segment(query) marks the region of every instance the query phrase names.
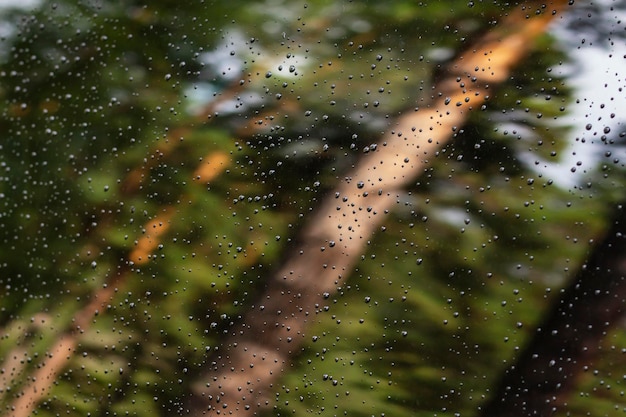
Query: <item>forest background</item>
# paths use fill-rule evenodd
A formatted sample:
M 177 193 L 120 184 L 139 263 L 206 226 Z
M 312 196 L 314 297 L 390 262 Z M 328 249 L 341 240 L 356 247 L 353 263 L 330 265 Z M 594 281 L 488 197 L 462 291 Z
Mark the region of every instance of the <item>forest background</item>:
M 0 395 L 3 416 L 210 415 L 490 416 L 505 415 L 613 416 L 625 412 L 626 356 L 623 313 L 626 292 L 624 252 L 624 121 L 610 104 L 623 90 L 606 91 L 606 102 L 590 103 L 583 129 L 571 109 L 585 101 L 573 80 L 578 70 L 571 53 L 592 43 L 613 60 L 625 60 L 611 49 L 625 39 L 624 2 L 516 2 L 501 4 L 460 1 L 232 2 L 55 1 L 2 10 L 0 184 Z M 558 41 L 556 30 L 567 31 L 574 39 Z M 606 74 L 624 82 L 626 73 Z M 606 81 L 587 80 L 602 89 Z

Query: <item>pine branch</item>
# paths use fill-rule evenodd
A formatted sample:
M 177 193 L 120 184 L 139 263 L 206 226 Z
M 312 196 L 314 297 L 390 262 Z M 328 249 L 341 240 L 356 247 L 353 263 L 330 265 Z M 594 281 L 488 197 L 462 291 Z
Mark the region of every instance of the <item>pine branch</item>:
M 30 374 L 23 377 L 27 381 L 8 407 L 12 412 L 11 417 L 29 417 L 37 406 L 50 392 L 56 378 L 72 358 L 80 338 L 92 325 L 95 317 L 101 314 L 106 314 L 111 301 L 130 278 L 133 266 L 141 266 L 149 262 L 152 254 L 162 240 L 175 216 L 175 209 L 169 205 L 161 208 L 160 213 L 144 225 L 145 234 L 138 238 L 135 247 L 117 267 L 115 271 L 106 278 L 106 283 L 91 295 L 90 301 L 75 313 L 70 324 L 61 329 L 59 336 L 52 344 L 45 357 Z M 229 162 L 228 157 L 220 152 L 211 152 L 195 170 L 193 180 L 203 184 L 220 175 Z M 149 169 L 154 162 L 146 162 L 145 164 L 130 172 L 124 181 L 123 192 L 127 197 L 136 193 L 142 182 L 149 178 Z M 172 152 L 179 141 L 172 139 L 178 137 L 179 132 L 174 131 L 166 143 L 171 143 L 168 148 L 158 147 L 152 151 L 163 155 L 167 151 Z M 2 364 L 2 369 L 13 369 L 11 358 L 18 357 L 21 349 L 16 348 Z M 223 100 L 217 100 L 204 110 L 208 113 L 215 107 Z M 238 85 L 232 84 L 230 92 L 238 91 Z M 192 197 L 182 195 L 181 199 L 191 201 Z M 201 121 L 207 117 L 203 113 Z

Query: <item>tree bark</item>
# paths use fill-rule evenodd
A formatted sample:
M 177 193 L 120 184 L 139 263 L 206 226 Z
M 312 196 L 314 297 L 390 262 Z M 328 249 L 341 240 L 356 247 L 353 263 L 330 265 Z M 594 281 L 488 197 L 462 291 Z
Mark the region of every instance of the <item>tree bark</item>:
M 510 417 L 549 416 L 563 409 L 565 402 L 575 387 L 579 375 L 585 371 L 601 351 L 602 340 L 610 329 L 619 323 L 626 309 L 626 210 L 624 205 L 620 205 L 615 219 L 604 241 L 599 244 L 571 282 L 563 291 L 544 321 L 538 328 L 522 354 L 504 374 L 493 397 L 482 409 L 481 417 Z
M 195 415 L 208 415 L 250 416 L 270 405 L 272 385 L 290 365 L 290 358 L 299 352 L 306 338 L 306 329 L 331 293 L 343 284 L 366 246 L 402 193 L 403 187 L 418 176 L 428 164 L 428 158 L 451 137 L 452 133 L 465 122 L 470 112 L 480 107 L 494 86 L 508 77 L 512 68 L 523 58 L 566 1 L 546 3 L 527 2 L 515 9 L 491 31 L 477 41 L 473 47 L 462 52 L 445 70 L 439 83 L 435 86 L 432 96 L 422 99 L 417 110 L 402 115 L 381 139 L 375 150 L 367 154 L 324 201 L 297 237 L 300 245 L 281 267 L 271 276 L 260 299 L 234 328 L 193 388 L 185 412 Z

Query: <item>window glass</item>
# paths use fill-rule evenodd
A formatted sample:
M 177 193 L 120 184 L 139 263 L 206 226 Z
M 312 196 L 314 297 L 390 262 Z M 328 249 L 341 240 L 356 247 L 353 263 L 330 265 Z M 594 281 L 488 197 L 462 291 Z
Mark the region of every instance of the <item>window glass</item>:
M 612 0 L 586 3 L 562 0 L 510 2 L 455 1 L 198 1 L 5 1 L 0 2 L 0 381 L 1 414 L 9 416 L 253 416 L 614 416 L 626 413 L 626 336 L 623 328 L 626 291 L 625 67 L 626 4 Z

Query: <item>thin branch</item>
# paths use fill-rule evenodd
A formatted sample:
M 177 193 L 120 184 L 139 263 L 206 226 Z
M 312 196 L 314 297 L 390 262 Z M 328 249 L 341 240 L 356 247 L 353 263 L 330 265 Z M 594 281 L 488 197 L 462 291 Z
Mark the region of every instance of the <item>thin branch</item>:
M 79 335 L 89 327 L 94 316 L 105 310 L 117 290 L 116 284 L 125 280 L 128 270 L 124 268 L 106 285 L 95 294 L 90 302 L 74 316 L 72 329 L 61 334 L 52 347 L 46 354 L 44 360 L 38 366 L 34 373 L 28 377 L 28 384 L 21 390 L 19 395 L 9 408 L 13 417 L 29 417 L 40 401 L 48 395 L 57 376 L 74 354 Z
M 31 375 L 25 377 L 26 383 L 9 407 L 12 417 L 29 417 L 41 400 L 47 396 L 57 376 L 65 367 L 72 357 L 80 336 L 90 328 L 94 317 L 107 311 L 110 301 L 126 282 L 130 273 L 128 262 L 132 265 L 143 265 L 149 262 L 151 254 L 157 247 L 173 220 L 175 210 L 172 206 L 163 208 L 160 214 L 146 223 L 143 229 L 146 233 L 137 242 L 135 247 L 118 267 L 114 276 L 108 278 L 106 284 L 92 295 L 89 303 L 76 312 L 68 329 L 63 331 Z M 198 183 L 207 183 L 219 175 L 230 164 L 230 158 L 225 153 L 217 151 L 209 153 L 193 174 L 192 180 Z M 145 164 L 130 172 L 125 179 L 122 193 L 126 196 L 136 192 L 148 177 L 150 168 L 154 165 L 153 158 L 148 158 Z M 179 140 L 167 140 L 155 147 L 154 154 L 163 157 L 168 153 L 174 151 Z M 221 98 L 213 102 L 203 110 L 202 120 L 231 95 L 223 94 Z M 15 367 L 11 358 L 19 355 L 20 350 L 14 350 L 3 364 L 3 368 L 11 369 Z M 172 132 L 168 137 L 172 138 L 181 136 L 184 129 Z M 235 92 L 239 90 L 238 84 L 232 84 L 228 91 Z M 182 195 L 182 199 L 192 200 Z
M 290 358 L 299 352 L 306 338 L 306 328 L 314 319 L 315 314 L 322 309 L 329 295 L 342 285 L 366 246 L 402 193 L 402 188 L 419 175 L 428 164 L 428 158 L 450 138 L 451 134 L 465 122 L 470 112 L 480 107 L 494 86 L 508 77 L 512 68 L 519 63 L 556 15 L 556 9 L 567 3 L 558 0 L 540 12 L 535 11 L 542 6 L 532 2 L 515 10 L 487 35 L 478 40 L 474 48 L 463 52 L 448 67 L 441 82 L 436 85 L 433 96 L 423 99 L 419 110 L 402 115 L 382 138 L 374 151 L 367 154 L 326 199 L 302 230 L 296 241 L 303 242 L 268 281 L 266 290 L 257 303 L 245 315 L 213 358 L 206 371 L 193 387 L 186 411 L 194 415 L 225 413 L 231 416 L 248 416 L 270 405 L 272 385 L 290 365 Z
M 95 317 L 106 312 L 112 299 L 119 290 L 127 281 L 131 271 L 130 266 L 135 265 L 139 266 L 148 263 L 151 255 L 158 245 L 174 218 L 175 210 L 172 206 L 163 207 L 160 214 L 145 224 L 143 236 L 138 239 L 134 249 L 127 255 L 127 259 L 117 267 L 116 273 L 107 278 L 106 284 L 92 295 L 89 303 L 76 312 L 68 329 L 63 331 L 46 354 L 44 359 L 30 375 L 26 377 L 27 382 L 9 408 L 12 417 L 29 417 L 40 401 L 48 395 L 57 376 L 65 367 L 72 357 L 81 335 L 89 329 Z M 207 183 L 223 172 L 230 162 L 229 157 L 221 152 L 211 152 L 199 165 L 193 175 L 193 181 L 200 183 Z M 181 199 L 192 201 L 191 197 L 182 196 Z M 19 355 L 20 351 L 16 350 L 11 355 Z M 12 366 L 10 360 L 7 364 Z

